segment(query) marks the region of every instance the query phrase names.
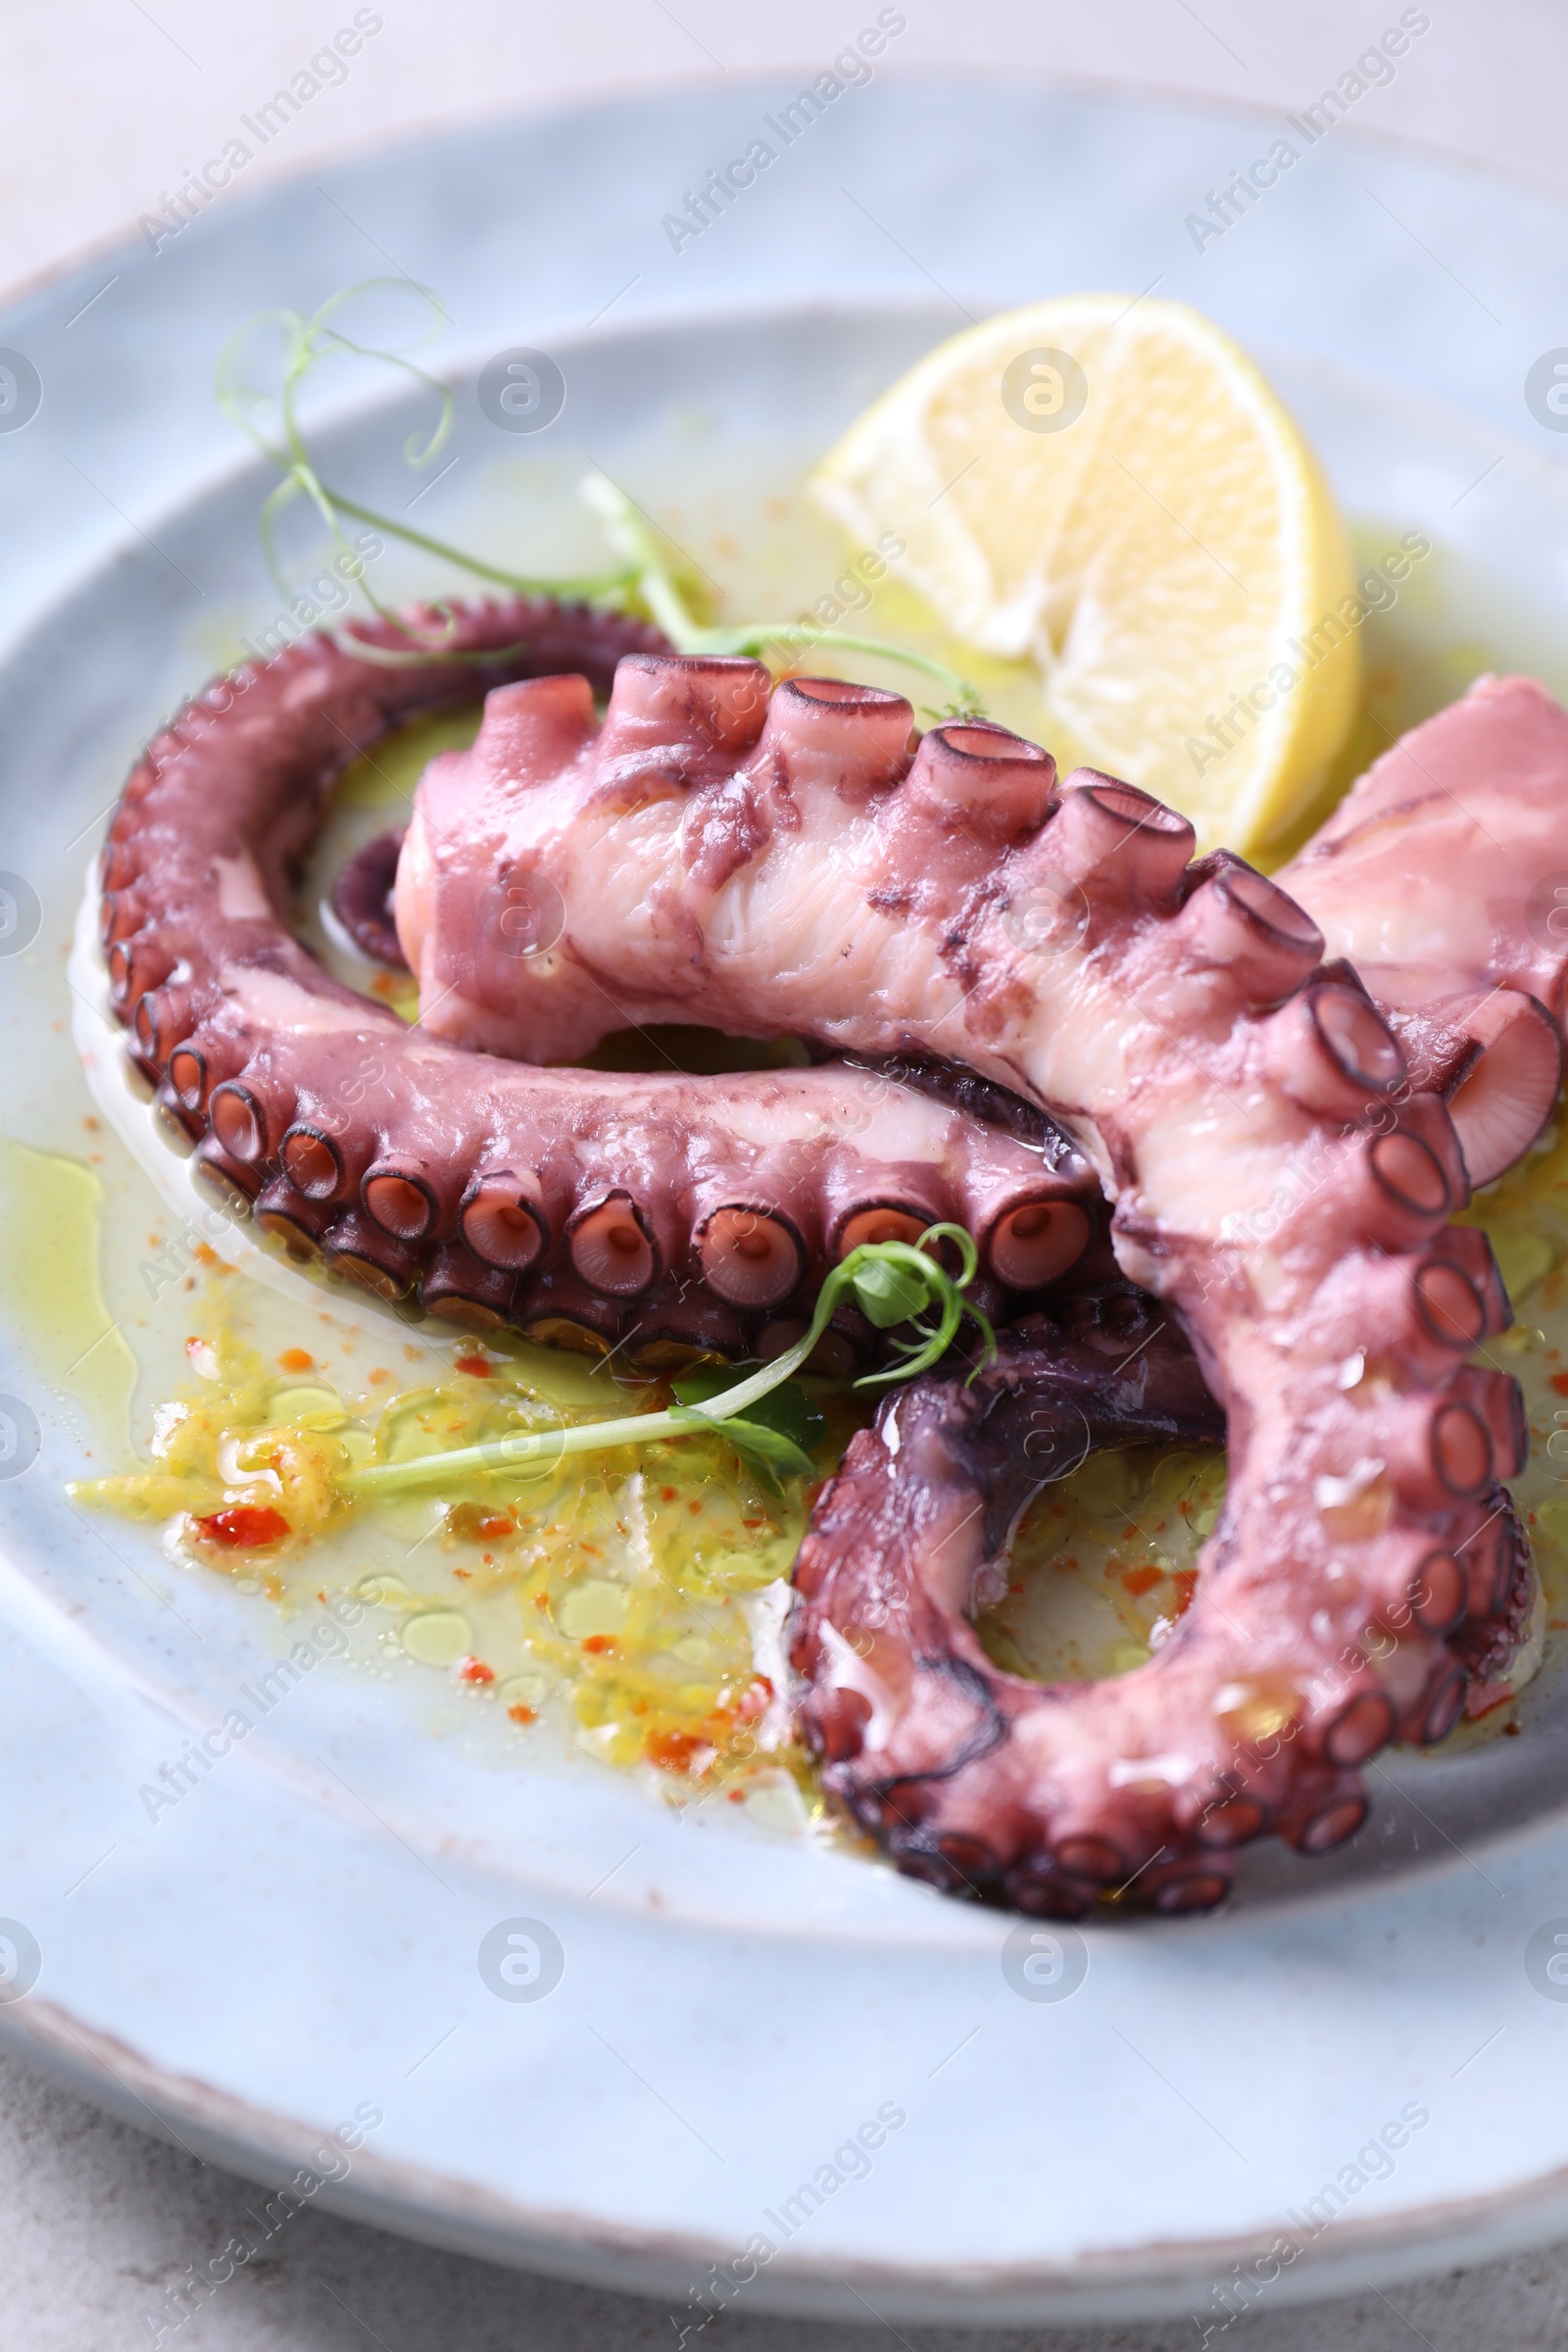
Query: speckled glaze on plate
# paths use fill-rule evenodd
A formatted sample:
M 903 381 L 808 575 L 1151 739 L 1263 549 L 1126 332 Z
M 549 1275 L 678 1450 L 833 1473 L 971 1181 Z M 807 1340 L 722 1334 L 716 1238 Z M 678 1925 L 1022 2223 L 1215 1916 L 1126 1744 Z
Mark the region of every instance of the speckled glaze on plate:
M 1523 1737 L 1453 1757 L 1388 1760 L 1372 1827 L 1328 1867 L 1259 1854 L 1236 1909 L 1195 1924 L 1128 1921 L 1029 1946 L 1030 1930 L 951 1904 L 855 1856 L 702 1807 L 674 1815 L 633 1782 L 567 1759 L 516 1763 L 432 1733 L 415 1681 L 355 1679 L 328 1654 L 277 1677 L 299 1632 L 218 1581 L 179 1573 L 146 1534 L 71 1510 L 62 1482 L 102 1459 L 78 1377 L 42 1378 L 32 1333 L 0 1338 L 0 1388 L 38 1421 L 38 1454 L 0 1486 L 1 2029 L 104 2104 L 257 2178 L 445 2244 L 668 2295 L 679 2332 L 717 2263 L 739 2307 L 984 2321 L 1195 2312 L 1202 2328 L 1250 2302 L 1350 2290 L 1568 2229 L 1568 2126 L 1556 2088 L 1568 2012 L 1547 1967 L 1568 1925 L 1568 1693 L 1551 1663 L 1522 1708 Z M 0 864 L 37 896 L 37 936 L 0 958 L 9 1138 L 81 1158 L 88 1099 L 72 1049 L 66 957 L 86 857 L 130 758 L 157 718 L 276 610 L 254 548 L 260 481 L 211 406 L 210 367 L 222 336 L 268 302 L 307 308 L 392 255 L 439 294 L 451 320 L 433 356 L 459 388 L 458 467 L 420 514 L 458 540 L 523 513 L 541 569 L 588 546 L 567 493 L 589 457 L 647 499 L 711 499 L 710 527 L 743 525 L 870 396 L 964 317 L 1071 285 L 1150 286 L 1199 302 L 1256 350 L 1307 428 L 1358 525 L 1429 532 L 1432 567 L 1367 640 L 1399 724 L 1494 662 L 1537 668 L 1560 691 L 1568 487 L 1555 433 L 1525 406 L 1525 373 L 1555 342 L 1550 294 L 1565 222 L 1546 198 L 1335 134 L 1200 256 L 1184 217 L 1278 124 L 1121 98 L 878 82 L 845 94 L 724 217 L 675 254 L 662 217 L 790 94 L 756 87 L 472 130 L 235 205 L 19 302 L 0 323 L 42 379 L 40 413 L 0 442 Z M 172 1311 L 142 1271 L 161 1198 L 135 1160 L 102 1138 L 103 1298 L 112 1323 Z M 532 440 L 495 430 L 472 393 L 484 363 L 518 346 L 551 353 L 568 388 L 562 417 Z M 403 501 L 392 411 L 364 438 L 347 390 L 321 428 L 340 478 Z M 211 1769 L 179 1760 L 266 1677 L 283 1695 Z M 389 554 L 380 584 L 393 597 L 432 577 Z M 168 1766 L 181 1793 L 153 1817 L 140 1794 Z

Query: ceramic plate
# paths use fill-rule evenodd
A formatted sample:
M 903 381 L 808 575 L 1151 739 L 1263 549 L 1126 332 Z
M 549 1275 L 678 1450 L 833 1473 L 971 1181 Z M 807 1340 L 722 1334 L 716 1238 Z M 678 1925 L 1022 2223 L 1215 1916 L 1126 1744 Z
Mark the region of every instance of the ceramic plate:
M 14 305 L 0 323 L 16 398 L 0 418 L 0 834 L 7 1286 L 0 1590 L 0 2029 L 103 2104 L 270 2184 L 473 2253 L 661 2292 L 684 2328 L 710 2303 L 903 2319 L 1226 2312 L 1485 2257 L 1568 2229 L 1568 2120 L 1556 2091 L 1568 2014 L 1544 1958 L 1568 1921 L 1568 1688 L 1551 1657 L 1521 1706 L 1522 1737 L 1386 1767 L 1370 1828 L 1328 1865 L 1259 1853 L 1223 1916 L 1048 1934 L 949 1903 L 780 1817 L 710 1803 L 679 1811 L 582 1755 L 498 1740 L 428 1677 L 347 1656 L 317 1621 L 180 1567 L 146 1531 L 72 1508 L 63 1493 L 148 1413 L 135 1366 L 177 1327 L 201 1213 L 123 1105 L 93 1104 L 72 1038 L 102 1055 L 89 959 L 68 964 L 84 871 L 122 775 L 155 722 L 277 609 L 255 548 L 263 477 L 212 406 L 215 352 L 245 316 L 393 269 L 434 288 L 448 319 L 432 361 L 458 391 L 457 464 L 420 510 L 427 529 L 459 539 L 525 530 L 530 566 L 572 562 L 592 541 L 571 490 L 590 462 L 703 531 L 717 573 L 804 601 L 829 583 L 808 539 L 768 532 L 809 458 L 916 355 L 972 317 L 1059 288 L 1105 285 L 1195 300 L 1257 352 L 1316 444 L 1364 546 L 1419 528 L 1435 551 L 1416 588 L 1368 625 L 1370 665 L 1396 724 L 1441 703 L 1488 664 L 1535 667 L 1561 691 L 1568 514 L 1549 305 L 1565 222 L 1545 198 L 1336 132 L 1312 143 L 1246 216 L 1200 239 L 1187 217 L 1285 131 L 1262 119 L 1017 88 L 892 86 L 877 74 L 798 134 L 733 209 L 676 249 L 663 218 L 794 93 L 749 88 L 481 128 L 235 202 L 151 248 L 143 238 Z M 320 441 L 342 480 L 406 505 L 401 407 L 357 381 L 320 408 Z M 518 346 L 549 353 L 567 389 L 562 416 L 531 438 L 498 430 L 474 395 L 485 363 Z M 258 1289 L 258 1316 L 330 1315 L 332 1345 L 377 1345 L 373 1311 Z M 246 1691 L 257 1721 L 211 1769 L 187 1759 Z M 386 556 L 383 594 L 431 585 L 414 559 Z M 77 1263 L 97 1229 L 97 1283 Z

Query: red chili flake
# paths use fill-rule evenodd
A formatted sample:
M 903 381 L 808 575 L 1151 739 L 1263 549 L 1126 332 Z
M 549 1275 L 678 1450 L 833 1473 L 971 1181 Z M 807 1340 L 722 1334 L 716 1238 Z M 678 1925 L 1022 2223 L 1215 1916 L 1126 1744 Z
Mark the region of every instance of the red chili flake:
M 665 1503 L 671 1502 L 677 1498 L 678 1491 L 674 1486 L 662 1486 L 660 1491 L 660 1497 Z
M 494 1367 L 489 1360 L 479 1355 L 470 1353 L 455 1358 L 455 1367 L 460 1371 L 478 1378 L 487 1378 L 492 1376 Z
M 701 1512 L 703 1505 L 702 1501 L 696 1497 L 688 1500 L 687 1507 L 689 1512 L 695 1515 Z
M 743 1527 L 749 1530 L 755 1530 L 762 1527 L 767 1523 L 762 1517 L 744 1518 L 742 1522 Z
M 747 1791 L 743 1788 L 738 1788 L 727 1790 L 727 1801 L 734 1803 L 744 1802 Z
M 510 1536 L 514 1530 L 514 1521 L 508 1515 L 474 1502 L 462 1502 L 449 1507 L 446 1516 L 446 1528 L 450 1534 L 469 1542 L 498 1541 Z
M 1550 1376 L 1549 1384 L 1553 1391 L 1560 1395 L 1568 1396 L 1568 1372 L 1554 1374 Z
M 494 1669 L 482 1661 L 471 1656 L 466 1656 L 459 1665 L 459 1679 L 470 1685 L 485 1685 L 495 1681 Z
M 645 1744 L 645 1752 L 649 1760 L 659 1769 L 671 1774 L 686 1774 L 691 1770 L 694 1757 L 701 1751 L 710 1747 L 710 1742 L 700 1735 L 674 1731 L 651 1733 Z
M 255 1548 L 278 1542 L 290 1534 L 289 1524 L 282 1514 L 269 1506 L 237 1505 L 195 1519 L 196 1530 L 204 1541 L 231 1548 Z
M 518 1702 L 508 1709 L 510 1719 L 520 1725 L 527 1725 L 537 1720 L 536 1710 Z
M 1130 1594 L 1137 1596 L 1147 1593 L 1163 1580 L 1164 1570 L 1152 1564 L 1124 1570 L 1121 1580 L 1124 1588 Z
M 1198 1578 L 1198 1571 L 1194 1569 L 1173 1571 L 1172 1580 L 1177 1589 L 1177 1596 L 1175 1612 L 1177 1616 L 1183 1615 L 1191 1604 Z
M 289 1373 L 304 1373 L 314 1368 L 314 1359 L 309 1351 L 298 1348 L 292 1348 L 282 1351 L 277 1358 L 280 1368 Z
M 584 1652 L 595 1655 L 614 1653 L 616 1645 L 613 1637 L 607 1634 L 595 1634 L 584 1639 L 580 1646 Z

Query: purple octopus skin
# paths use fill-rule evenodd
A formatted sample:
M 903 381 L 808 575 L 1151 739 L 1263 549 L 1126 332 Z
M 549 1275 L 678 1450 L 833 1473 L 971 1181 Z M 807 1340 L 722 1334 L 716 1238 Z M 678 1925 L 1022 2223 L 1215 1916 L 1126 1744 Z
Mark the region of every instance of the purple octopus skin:
M 1351 959 L 1405 1050 L 1413 1078 L 1446 1094 L 1473 1187 L 1491 1181 L 1521 1156 L 1550 1117 L 1561 1087 L 1568 944 L 1568 714 L 1533 678 L 1486 676 L 1454 704 L 1404 736 L 1363 776 L 1279 880 L 1316 921 L 1332 953 Z
M 1159 1443 L 1218 1445 L 1225 1426 L 1189 1350 L 1152 1302 L 1124 1289 L 1074 1297 L 1004 1331 L 996 1360 L 971 1381 L 938 1372 L 888 1397 L 873 1428 L 858 1432 L 816 1506 L 796 1567 L 790 1656 L 804 1684 L 799 1715 L 828 1792 L 905 1872 L 946 1891 L 1053 1917 L 1081 1918 L 1118 1874 L 1139 1871 L 1132 1899 L 1156 1911 L 1208 1909 L 1230 1888 L 1236 1844 L 1269 1825 L 1300 1843 L 1313 1824 L 1361 1807 L 1356 1773 L 1292 1743 L 1300 1662 L 1295 1609 L 1233 1549 L 1209 1569 L 1208 1605 L 1189 1628 L 1180 1620 L 1146 1670 L 1099 1685 L 1041 1685 L 998 1668 L 967 1621 L 1006 1589 L 1009 1540 L 1031 1495 L 1102 1446 Z M 1392 1587 L 1373 1642 L 1355 1642 L 1317 1669 L 1327 1692 L 1365 1683 L 1366 1649 L 1392 1657 L 1411 1636 L 1441 1638 L 1447 1655 L 1440 1713 L 1424 1677 L 1395 1728 L 1416 1741 L 1442 1730 L 1454 1693 L 1514 1648 L 1535 1593 L 1529 1550 L 1504 1490 L 1486 1494 L 1485 1577 L 1438 1553 L 1409 1594 Z M 1108 1750 L 1110 1788 L 1071 1835 L 1060 1827 Z M 1150 1753 L 1151 1717 L 1157 1711 L 1166 1746 Z
M 407 968 L 396 930 L 393 903 L 398 860 L 405 833 L 401 826 L 375 837 L 344 864 L 333 885 L 330 904 L 340 923 L 365 956 L 392 968 Z
M 123 790 L 104 852 L 102 915 L 114 1004 L 171 1130 L 197 1145 L 199 1172 L 302 1255 L 317 1253 L 391 1298 L 416 1288 L 426 1308 L 475 1326 L 507 1320 L 541 1338 L 626 1350 L 653 1365 L 695 1353 L 771 1353 L 797 1337 L 824 1268 L 856 1243 L 960 1221 L 981 1244 L 989 1302 L 1004 1316 L 1084 1253 L 1099 1200 L 1088 1167 L 1039 1116 L 1035 1141 L 984 1124 L 894 1076 L 838 1065 L 710 1078 L 529 1069 L 437 1040 L 332 978 L 287 931 L 281 909 L 335 773 L 404 717 L 512 672 L 572 662 L 572 692 L 608 685 L 616 659 L 652 633 L 615 616 L 516 603 L 469 608 L 459 616 L 452 650 L 487 656 L 481 664 L 375 663 L 322 638 L 218 682 L 151 745 Z M 867 1325 L 846 1313 L 824 1343 L 824 1365 L 849 1370 L 872 1340 Z M 359 634 L 390 650 L 397 632 L 382 626 Z
M 536 1060 L 585 1053 L 603 1030 L 607 989 L 640 1020 L 671 1017 L 675 1001 L 771 1035 L 782 996 L 809 978 L 774 967 L 769 931 L 779 908 L 805 909 L 866 984 L 848 1023 L 833 1004 L 816 1006 L 816 1033 L 836 1044 L 892 1050 L 902 969 L 886 934 L 903 910 L 972 926 L 979 907 L 1057 794 L 1050 756 L 990 725 L 937 728 L 915 755 L 900 699 L 823 680 L 792 679 L 770 702 L 756 665 L 667 659 L 628 664 L 602 734 L 579 697 L 571 724 L 539 728 L 525 692 L 500 697 L 475 746 L 435 760 L 422 784 L 393 901 L 407 957 L 419 971 L 441 1034 Z M 1277 881 L 1311 917 L 1396 1032 L 1416 1088 L 1446 1100 L 1473 1187 L 1491 1181 L 1524 1152 L 1550 1115 L 1563 1080 L 1568 897 L 1549 898 L 1558 846 L 1568 835 L 1568 715 L 1535 679 L 1483 677 L 1462 700 L 1411 732 L 1373 766 Z M 559 955 L 526 969 L 498 955 L 479 914 L 500 878 L 546 895 L 564 925 Z M 1082 911 L 1071 888 L 1028 908 L 1024 927 L 1070 932 Z M 944 869 L 936 888 L 894 833 L 932 839 L 934 814 Z M 845 872 L 833 902 L 808 886 L 832 840 Z M 967 966 L 966 933 L 941 942 L 951 980 Z M 993 1042 L 970 1029 L 968 1059 Z M 847 945 L 832 930 L 863 916 Z
M 1352 1836 L 1368 1806 L 1358 1769 L 1398 1732 L 1441 1740 L 1462 1708 L 1466 1676 L 1445 1638 L 1459 1616 L 1494 1614 L 1513 1565 L 1492 1495 L 1523 1463 L 1527 1436 L 1516 1383 L 1466 1362 L 1512 1316 L 1485 1236 L 1446 1225 L 1469 1196 L 1464 1156 L 1442 1099 L 1409 1090 L 1401 1047 L 1348 966 L 1325 966 L 1319 930 L 1285 892 L 1225 852 L 1194 864 L 1192 826 L 1139 790 L 1086 769 L 1059 783 L 1048 753 L 988 723 L 939 725 L 910 749 L 911 709 L 900 697 L 837 681 L 770 680 L 748 662 L 634 657 L 621 663 L 602 728 L 585 688 L 558 681 L 492 694 L 475 747 L 435 760 L 421 781 L 398 874 L 397 926 L 436 1027 L 539 1060 L 585 1052 L 614 1017 L 703 1020 L 741 1034 L 806 1033 L 836 1052 L 929 1054 L 959 1062 L 1045 1109 L 1075 1137 L 1115 1205 L 1112 1232 L 1122 1273 L 1177 1314 L 1227 1415 L 1230 1493 L 1170 1657 L 1030 1713 L 1036 1808 L 1018 1838 L 1111 1886 L 1175 1853 L 1162 1903 L 1200 1908 L 1222 1875 L 1199 1846 L 1274 1828 L 1310 1853 Z M 544 898 L 559 911 L 552 954 L 508 964 L 485 942 L 484 914 L 499 889 Z M 1289 1731 L 1284 1778 L 1257 1763 L 1257 1726 Z M 1237 1640 L 1212 1595 L 1223 1575 L 1227 1608 L 1267 1641 Z

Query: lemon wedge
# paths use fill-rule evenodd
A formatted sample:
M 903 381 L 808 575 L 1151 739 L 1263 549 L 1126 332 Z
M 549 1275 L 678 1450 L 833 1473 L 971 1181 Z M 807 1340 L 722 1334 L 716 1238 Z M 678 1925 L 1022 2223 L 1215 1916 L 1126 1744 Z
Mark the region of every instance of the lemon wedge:
M 809 484 L 815 501 L 864 546 L 892 530 L 907 549 L 895 566 L 959 639 L 990 654 L 1037 664 L 1049 726 L 1080 760 L 1137 783 L 1193 818 L 1201 851 L 1221 844 L 1261 858 L 1300 833 L 1357 708 L 1360 619 L 1349 537 L 1299 430 L 1252 362 L 1210 319 L 1177 302 L 1089 294 L 1057 297 L 991 319 L 934 350 L 861 416 L 823 461 Z

